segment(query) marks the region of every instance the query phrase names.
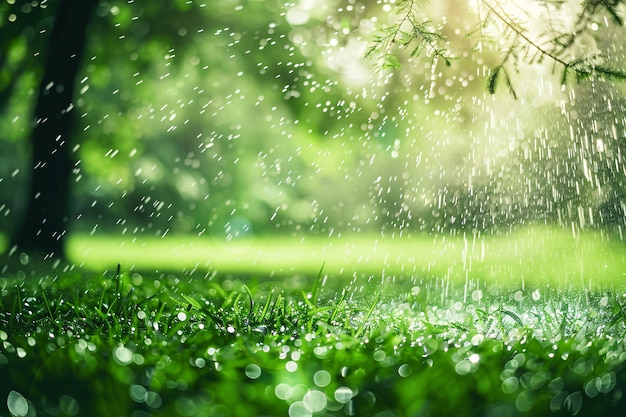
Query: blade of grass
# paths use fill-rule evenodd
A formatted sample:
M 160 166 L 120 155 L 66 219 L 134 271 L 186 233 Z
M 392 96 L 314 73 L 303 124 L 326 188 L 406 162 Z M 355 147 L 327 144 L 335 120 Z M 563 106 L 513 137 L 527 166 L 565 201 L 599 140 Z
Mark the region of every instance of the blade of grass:
M 52 322 L 54 322 L 55 321 L 50 304 L 45 292 L 42 292 L 42 296 L 43 296 L 46 308 L 49 316 Z
M 198 301 L 191 297 L 184 294 L 180 294 L 187 302 L 189 304 L 195 308 L 199 310 L 202 310 L 202 306 L 201 305 Z
M 155 324 L 158 326 L 164 311 L 166 305 L 164 301 L 159 301 L 156 311 L 156 313 L 152 321 L 153 325 L 153 329 Z
M 525 326 L 524 325 L 522 319 L 517 314 L 512 311 L 502 308 L 501 307 L 500 311 L 502 315 L 510 317 L 513 320 L 521 327 Z
M 257 321 L 262 324 L 264 320 L 267 313 L 269 309 L 270 304 L 272 300 L 275 288 L 275 287 L 272 286 L 270 293 L 268 296 L 260 315 Z
M 242 297 L 243 297 L 243 293 L 238 293 L 233 304 L 234 318 L 233 316 L 235 323 L 235 328 L 238 329 L 241 327 L 241 323 L 242 323 L 240 311 L 239 307 L 239 303 Z
M 244 290 L 247 294 L 249 298 L 249 306 L 248 319 L 253 314 L 254 306 L 254 298 L 251 291 L 248 286 L 244 284 L 243 287 Z
M 121 292 L 120 284 L 121 268 L 121 264 L 119 263 L 118 262 L 117 266 L 115 278 L 116 290 L 116 296 L 118 299 L 121 298 L 121 295 L 120 290 Z
M 141 305 L 145 304 L 160 294 L 166 288 L 162 286 L 153 294 L 149 296 L 144 298 L 137 302 L 136 303 L 137 306 L 141 306 Z
M 347 295 L 348 289 L 349 288 L 344 288 L 340 297 L 340 298 L 336 304 L 329 320 L 331 323 L 334 322 L 339 311 L 339 308 L 343 303 Z
M 99 303 L 97 308 L 102 311 L 105 304 L 104 298 L 106 293 L 106 284 L 104 284 L 100 296 Z M 108 309 L 108 306 L 107 307 Z
M 20 287 L 16 285 L 16 304 L 14 307 L 14 316 L 16 316 L 15 312 L 21 316 L 22 314 L 22 298 L 21 291 Z
M 370 306 L 370 307 L 365 317 L 354 335 L 355 338 L 359 338 L 361 335 L 369 319 L 376 307 L 380 301 L 381 297 L 381 293 L 379 292 L 376 297 L 375 299 Z
M 310 295 L 303 292 L 303 297 L 305 302 L 310 308 L 316 308 L 322 281 L 323 272 L 325 265 L 325 261 L 324 261 L 313 284 Z
M 222 309 L 226 310 L 231 306 L 232 306 L 235 301 L 237 301 L 237 298 L 239 298 L 240 293 L 236 292 L 237 291 L 233 291 L 229 293 L 228 293 L 221 306 Z

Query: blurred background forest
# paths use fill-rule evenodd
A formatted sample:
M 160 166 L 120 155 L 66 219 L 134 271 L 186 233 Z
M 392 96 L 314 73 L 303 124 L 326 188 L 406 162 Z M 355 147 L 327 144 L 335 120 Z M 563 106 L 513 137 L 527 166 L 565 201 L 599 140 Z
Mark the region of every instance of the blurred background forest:
M 587 81 L 562 87 L 549 65 L 523 66 L 513 76 L 517 100 L 504 87 L 491 96 L 485 87 L 489 67 L 498 64 L 498 54 L 467 32 L 476 20 L 471 3 L 459 0 L 424 2 L 423 7 L 451 40 L 449 48 L 457 58 L 449 65 L 426 55 L 417 58 L 399 57 L 404 63 L 398 71 L 383 71 L 363 55 L 380 25 L 396 18 L 390 3 L 364 0 L 221 1 L 101 1 L 91 22 L 74 105 L 77 116 L 72 151 L 77 163 L 72 172 L 72 196 L 69 217 L 71 233 L 165 236 L 171 234 L 190 234 L 230 239 L 253 235 L 331 235 L 357 233 L 396 235 L 468 232 L 506 232 L 529 223 L 560 225 L 573 230 L 602 227 L 621 232 L 626 220 L 626 87 L 609 81 Z M 13 232 L 26 202 L 30 151 L 27 139 L 33 124 L 32 113 L 55 2 L 6 0 L 0 7 L 0 231 L 7 235 Z M 614 62 L 624 65 L 623 30 L 599 30 L 596 38 L 586 40 L 585 49 L 613 44 Z

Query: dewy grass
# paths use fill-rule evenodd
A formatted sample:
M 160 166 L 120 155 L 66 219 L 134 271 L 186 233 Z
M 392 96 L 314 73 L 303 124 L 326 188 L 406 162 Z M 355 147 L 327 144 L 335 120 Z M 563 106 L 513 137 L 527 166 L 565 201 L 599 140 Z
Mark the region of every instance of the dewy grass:
M 626 367 L 624 294 L 618 291 L 558 291 L 549 287 L 497 287 L 481 283 L 468 286 L 426 279 L 391 291 L 382 285 L 331 287 L 324 271 L 310 282 L 299 279 L 284 284 L 257 279 L 243 283 L 234 277 L 195 279 L 173 274 L 112 273 L 106 276 L 87 276 L 74 271 L 51 277 L 25 278 L 29 273 L 0 279 L 0 415 L 23 416 L 344 416 L 532 416 L 565 415 L 593 416 L 619 413 L 625 405 Z

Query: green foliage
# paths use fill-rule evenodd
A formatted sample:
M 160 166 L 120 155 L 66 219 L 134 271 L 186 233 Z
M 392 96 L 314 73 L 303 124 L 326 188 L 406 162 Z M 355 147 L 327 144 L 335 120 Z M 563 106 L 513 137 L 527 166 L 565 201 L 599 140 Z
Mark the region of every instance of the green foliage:
M 616 82 L 619 81 L 621 82 L 626 81 L 626 73 L 609 68 L 599 65 L 595 65 L 590 68 L 583 67 L 579 68 L 576 64 L 573 64 L 574 71 L 578 80 L 583 80 L 592 78 L 596 78 L 605 79 Z M 567 80 L 566 70 L 564 69 L 563 77 L 562 81 L 565 83 Z M 570 68 L 573 66 L 568 66 L 565 68 Z
M 447 39 L 441 32 L 433 29 L 431 21 L 419 21 L 419 6 L 415 0 L 402 0 L 396 4 L 396 12 L 399 17 L 397 22 L 387 26 L 383 26 L 380 30 L 380 34 L 375 36 L 371 46 L 365 52 L 365 57 L 378 57 L 382 69 L 398 69 L 401 61 L 393 49 L 408 50 L 410 57 L 416 57 L 425 53 L 434 59 L 442 58 L 447 66 L 451 65 L 448 51 L 442 45 L 446 43 Z
M 575 177 L 560 176 L 555 198 L 545 183 L 533 185 L 530 206 L 518 201 L 505 208 L 506 200 L 522 198 L 525 176 L 515 165 L 522 163 L 539 179 L 544 161 L 538 149 L 531 162 L 522 159 L 541 129 L 538 114 L 527 111 L 520 131 L 512 135 L 508 128 L 488 133 L 478 127 L 488 122 L 490 110 L 472 106 L 486 84 L 489 92 L 501 88 L 526 101 L 532 93 L 526 88 L 514 62 L 524 57 L 523 47 L 494 50 L 500 44 L 486 35 L 488 21 L 468 38 L 437 20 L 443 3 L 402 1 L 389 24 L 374 7 L 338 12 L 331 24 L 311 10 L 309 23 L 293 26 L 281 14 L 292 8 L 279 2 L 176 2 L 150 4 L 102 2 L 90 27 L 86 65 L 81 74 L 75 108 L 79 115 L 73 148 L 79 164 L 73 169 L 72 232 L 159 236 L 188 233 L 230 238 L 267 234 L 327 234 L 407 230 L 413 233 L 503 230 L 518 221 L 524 221 L 577 222 L 577 206 L 592 208 L 596 220 L 600 203 L 580 167 L 565 151 L 544 163 L 562 171 L 575 170 Z M 14 85 L 0 123 L 0 231 L 10 235 L 22 210 L 29 175 L 27 136 L 30 129 L 35 86 L 56 2 L 15 12 L 16 3 L 1 6 L 9 13 L 16 13 L 17 21 L 2 20 L 3 66 L 0 87 Z M 348 59 L 350 68 L 330 67 L 328 39 L 334 38 L 345 51 L 360 54 L 354 46 L 343 45 L 358 38 L 375 16 L 383 28 L 369 56 L 382 56 L 382 66 L 397 67 L 421 54 L 432 71 L 413 71 L 381 81 L 385 74 L 374 74 L 363 84 L 348 79 L 372 64 Z M 553 69 L 567 83 L 590 76 L 604 82 L 622 77 L 612 63 L 600 57 Z M 508 159 L 488 154 L 467 159 L 492 136 L 523 137 L 497 154 L 514 155 Z M 617 160 L 600 163 L 598 153 L 594 163 L 615 178 L 604 176 L 597 191 L 618 189 Z M 568 142 L 565 112 L 549 136 Z M 603 49 L 614 40 L 601 27 L 595 36 Z M 580 102 L 593 98 L 598 109 L 606 105 L 601 95 L 587 91 Z M 514 122 L 502 106 L 502 113 L 495 116 L 501 126 L 512 126 Z M 619 133 L 623 124 L 620 118 L 605 123 Z M 594 2 L 595 12 L 607 12 L 608 4 Z M 449 23 L 458 21 L 457 9 L 448 10 Z M 523 18 L 510 23 L 524 35 Z M 461 20 L 471 23 L 476 10 L 470 10 Z M 485 74 L 485 83 L 470 81 L 477 74 Z M 574 45 L 568 37 L 558 38 L 563 45 Z M 444 71 L 444 63 L 461 64 Z M 574 186 L 583 187 L 583 193 L 575 195 Z M 618 158 L 624 152 L 605 152 Z M 497 170 L 484 169 L 481 160 Z M 41 50 L 36 59 L 30 50 Z
M 329 157 L 319 166 L 320 154 L 335 152 L 339 160 L 346 154 L 360 158 L 352 149 L 341 149 L 350 138 L 359 135 L 376 100 L 358 100 L 358 109 L 364 112 L 353 115 L 353 93 L 337 86 L 340 74 L 327 68 L 325 61 L 309 58 L 320 55 L 324 46 L 313 41 L 301 49 L 290 39 L 297 30 L 307 36 L 322 36 L 312 28 L 295 29 L 275 11 L 288 7 L 280 2 L 243 2 L 238 12 L 239 2 L 231 1 L 205 3 L 180 1 L 149 4 L 102 2 L 90 26 L 85 65 L 78 80 L 80 93 L 76 98 L 77 126 L 73 141 L 74 158 L 79 161 L 72 179 L 72 210 L 73 230 L 108 230 L 123 233 L 167 234 L 173 232 L 235 236 L 279 230 L 287 233 L 313 227 L 317 210 L 332 214 L 346 211 L 334 206 L 335 194 L 349 195 L 349 185 L 330 193 L 326 184 L 346 175 L 333 169 L 338 162 Z M 57 2 L 49 2 L 47 7 L 33 7 L 29 13 L 19 11 L 15 22 L 4 18 L 2 42 L 8 45 L 0 65 L 0 90 L 6 91 L 8 111 L 1 114 L 0 125 L 4 134 L 0 141 L 0 228 L 10 235 L 22 208 L 29 173 L 27 141 L 40 65 L 27 51 L 38 50 L 44 55 L 48 28 L 53 19 Z M 20 6 L 7 3 L 0 7 L 11 12 Z M 363 184 L 368 184 L 373 173 L 363 177 Z M 357 152 L 362 156 L 369 152 L 363 148 Z M 342 143 L 330 138 L 345 137 Z
M 491 94 L 495 94 L 500 74 L 504 77 L 506 85 L 507 85 L 509 92 L 513 98 L 517 99 L 517 94 L 514 88 L 510 77 L 506 68 L 501 65 L 492 69 L 491 73 L 488 78 L 488 90 Z
M 623 11 L 620 11 L 620 7 L 624 5 L 624 1 L 620 0 L 583 0 L 584 13 L 580 17 L 581 20 L 589 19 L 596 13 L 600 11 L 604 11 L 612 17 L 616 25 L 622 26 L 624 23 Z
M 520 64 L 541 64 L 550 60 L 555 69 L 561 67 L 561 84 L 569 83 L 569 73 L 574 73 L 577 80 L 592 78 L 605 78 L 614 81 L 625 81 L 626 72 L 609 64 L 616 61 L 610 42 L 602 50 L 585 51 L 579 44 L 584 43 L 586 38 L 601 40 L 609 37 L 606 33 L 623 28 L 623 11 L 626 4 L 623 0 L 597 1 L 580 1 L 572 27 L 560 21 L 569 19 L 570 10 L 564 6 L 564 1 L 535 1 L 528 5 L 530 9 L 526 10 L 515 4 L 502 4 L 489 0 L 479 0 L 475 9 L 466 12 L 477 16 L 469 32 L 468 38 L 477 38 L 478 45 L 472 53 L 482 50 L 483 45 L 490 45 L 499 56 L 499 63 L 491 68 L 487 83 L 489 93 L 495 93 L 498 77 L 503 74 L 509 92 L 515 99 L 517 95 L 508 71 L 520 72 Z M 402 63 L 397 50 L 410 49 L 409 57 L 415 57 L 425 51 L 428 56 L 443 57 L 449 67 L 451 54 L 450 48 L 442 46 L 450 43 L 444 34 L 444 29 L 429 30 L 431 23 L 426 20 L 427 13 L 418 8 L 418 2 L 405 0 L 396 4 L 396 11 L 399 16 L 394 23 L 382 27 L 365 54 L 369 57 L 379 57 L 383 68 L 398 69 Z M 614 26 L 605 25 L 598 30 L 602 17 L 609 15 Z M 538 33 L 532 26 L 543 25 L 546 30 Z

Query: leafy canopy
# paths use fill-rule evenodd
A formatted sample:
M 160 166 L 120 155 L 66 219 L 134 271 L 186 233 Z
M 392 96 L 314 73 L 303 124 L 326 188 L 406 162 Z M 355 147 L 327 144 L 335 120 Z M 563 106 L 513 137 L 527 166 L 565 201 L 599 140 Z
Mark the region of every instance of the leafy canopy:
M 467 14 L 461 18 L 469 30 L 465 35 L 471 42 L 472 53 L 492 52 L 496 54 L 495 64 L 489 66 L 487 89 L 494 94 L 501 78 L 503 78 L 512 96 L 517 97 L 510 73 L 520 71 L 521 64 L 550 64 L 553 72 L 559 73 L 562 85 L 568 83 L 572 78 L 579 80 L 597 77 L 618 81 L 626 81 L 626 72 L 616 67 L 615 60 L 623 61 L 619 38 L 615 33 L 616 28 L 623 27 L 626 14 L 626 0 L 534 0 L 526 2 L 487 0 L 477 0 L 447 5 L 450 14 L 463 3 L 467 8 Z M 441 58 L 448 67 L 455 57 L 449 35 L 450 16 L 445 16 L 439 24 L 430 20 L 426 2 L 415 0 L 399 0 L 394 6 L 396 15 L 389 23 L 382 25 L 366 53 L 366 57 L 377 58 L 382 69 L 398 69 L 405 54 L 410 59 L 424 54 L 435 61 Z M 445 4 L 437 4 L 444 10 Z M 386 11 L 391 9 L 387 3 Z

